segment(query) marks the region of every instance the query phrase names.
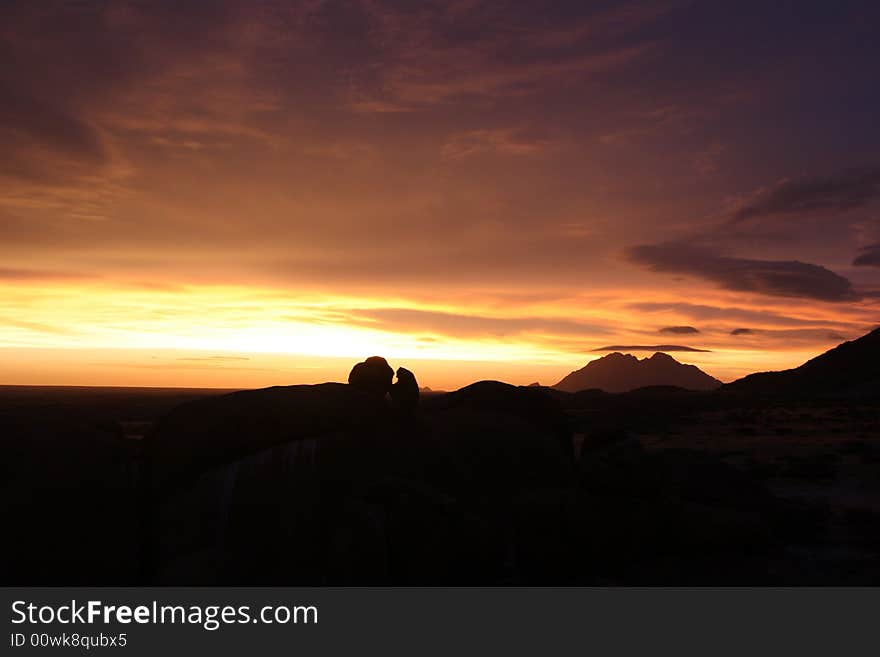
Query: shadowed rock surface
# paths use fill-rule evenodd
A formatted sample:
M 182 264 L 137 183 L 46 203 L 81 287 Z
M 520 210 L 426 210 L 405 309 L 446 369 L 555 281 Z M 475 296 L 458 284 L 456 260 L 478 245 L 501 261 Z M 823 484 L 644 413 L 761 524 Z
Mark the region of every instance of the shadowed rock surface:
M 350 417 L 347 404 L 376 401 L 372 395 L 344 396 L 341 389 L 357 390 L 350 386 L 255 391 L 243 400 L 230 395 L 210 401 L 223 407 L 234 401 L 237 410 L 199 435 L 205 451 L 215 451 L 211 434 L 228 426 L 246 424 L 240 415 L 282 402 L 288 413 L 322 400 L 326 405 L 307 417 L 277 418 L 260 429 L 277 431 L 273 446 L 247 453 L 238 443 L 245 435 L 225 429 L 222 454 L 231 462 L 191 471 L 190 484 L 178 478 L 156 489 L 152 580 L 170 584 L 188 576 L 201 583 L 227 582 L 382 583 L 513 581 L 560 574 L 565 502 L 573 473 L 565 416 L 557 402 L 540 392 L 488 381 L 458 392 L 432 398 L 415 416 L 401 416 L 391 404 L 367 405 L 358 417 Z M 179 419 L 162 423 L 156 437 L 170 444 L 194 435 Z M 212 403 L 190 404 L 186 414 L 196 425 L 198 413 L 217 414 Z M 547 521 L 556 533 L 550 547 L 545 546 Z M 202 519 L 193 525 L 193 513 Z
M 389 410 L 385 400 L 357 386 L 334 383 L 316 385 L 280 386 L 260 390 L 244 391 L 198 400 L 181 405 L 159 421 L 149 439 L 151 461 L 155 476 L 162 481 L 197 472 L 218 463 L 227 463 L 253 452 L 283 443 L 345 430 L 377 431 L 389 421 Z

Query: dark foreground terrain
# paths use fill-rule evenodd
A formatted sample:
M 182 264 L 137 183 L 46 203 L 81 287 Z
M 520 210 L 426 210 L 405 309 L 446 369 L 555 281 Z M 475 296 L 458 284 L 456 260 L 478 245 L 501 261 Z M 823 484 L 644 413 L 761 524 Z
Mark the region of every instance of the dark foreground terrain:
M 875 397 L 769 396 L 727 388 L 710 393 L 659 387 L 612 395 L 597 391 L 567 392 L 482 381 L 452 393 L 424 396 L 416 410 L 405 410 L 344 384 L 281 387 L 224 394 L 220 391 L 1 387 L 3 584 L 515 584 L 880 584 L 880 408 Z

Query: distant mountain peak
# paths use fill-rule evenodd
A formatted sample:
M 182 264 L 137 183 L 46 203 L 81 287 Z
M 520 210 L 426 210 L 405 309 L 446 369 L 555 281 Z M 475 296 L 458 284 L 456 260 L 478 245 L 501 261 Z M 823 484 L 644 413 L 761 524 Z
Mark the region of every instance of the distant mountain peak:
M 620 352 L 613 352 L 602 358 L 598 360 L 608 359 L 613 360 L 619 360 L 638 361 L 637 357 L 631 354 L 624 354 Z
M 647 386 L 673 386 L 695 390 L 708 390 L 722 386 L 721 382 L 692 365 L 682 364 L 666 353 L 658 351 L 651 356 L 640 360 L 635 355 L 616 352 L 589 362 L 583 369 L 572 372 L 553 387 L 560 390 L 571 392 L 588 389 L 601 389 L 607 392 L 623 392 Z

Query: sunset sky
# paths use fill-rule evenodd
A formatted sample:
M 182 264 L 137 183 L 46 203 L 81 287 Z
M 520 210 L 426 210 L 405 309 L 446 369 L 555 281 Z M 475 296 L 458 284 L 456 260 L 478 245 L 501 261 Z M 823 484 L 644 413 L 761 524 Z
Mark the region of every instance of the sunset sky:
M 353 363 L 375 353 L 414 370 L 422 385 L 449 389 L 483 378 L 551 384 L 611 349 L 679 345 L 672 355 L 726 381 L 756 370 L 787 368 L 880 325 L 880 2 L 471 2 L 258 2 L 71 2 L 0 2 L 0 383 L 244 387 L 344 379 Z

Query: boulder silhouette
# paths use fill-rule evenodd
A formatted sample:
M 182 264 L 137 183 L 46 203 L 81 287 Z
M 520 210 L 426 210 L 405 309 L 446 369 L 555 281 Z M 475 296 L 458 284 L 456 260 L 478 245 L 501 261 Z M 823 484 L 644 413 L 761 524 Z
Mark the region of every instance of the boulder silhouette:
M 372 356 L 354 366 L 349 374 L 348 383 L 355 387 L 380 397 L 391 391 L 394 371 L 383 357 Z
M 408 369 L 402 367 L 397 369 L 397 382 L 392 385 L 390 392 L 392 400 L 399 408 L 406 410 L 411 410 L 417 407 L 419 402 L 419 387 L 415 375 Z

